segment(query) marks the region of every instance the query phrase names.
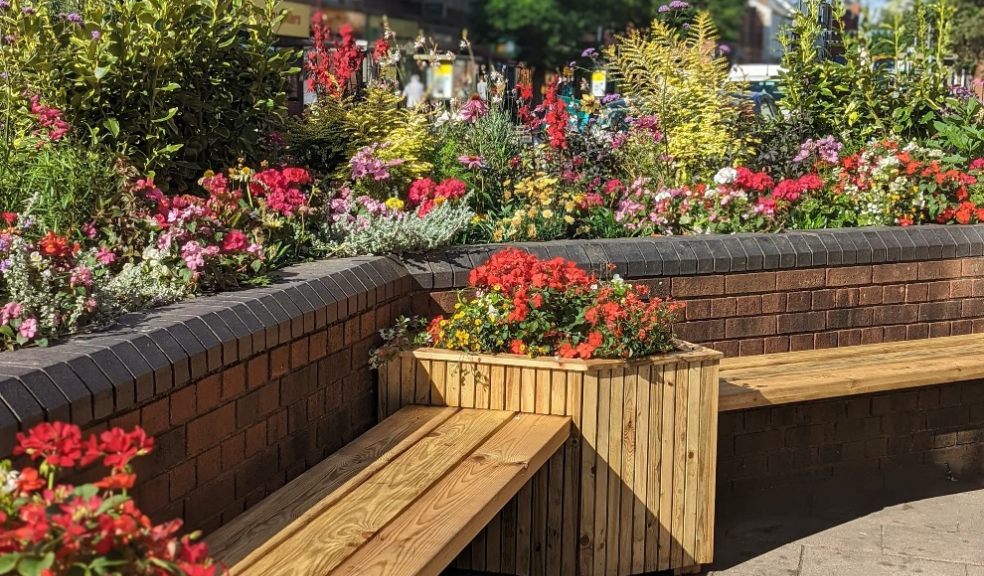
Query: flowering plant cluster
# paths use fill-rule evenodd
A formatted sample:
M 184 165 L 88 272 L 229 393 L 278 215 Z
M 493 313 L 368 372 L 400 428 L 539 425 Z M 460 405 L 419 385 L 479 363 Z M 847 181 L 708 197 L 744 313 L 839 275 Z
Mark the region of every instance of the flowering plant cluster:
M 984 195 L 979 178 L 983 162 L 979 160 L 972 161 L 965 170 L 947 164 L 942 151 L 923 147 L 913 143 L 904 145 L 892 139 L 873 143 L 856 153 L 843 156 L 834 172 L 836 191 L 851 200 L 857 210 L 860 225 L 909 225 L 926 222 L 967 224 L 982 221 L 984 211 L 977 207 L 984 201 Z
M 181 519 L 155 525 L 140 510 L 127 492 L 137 481 L 131 466 L 132 459 L 151 453 L 155 444 L 139 426 L 128 432 L 117 427 L 83 439 L 80 429 L 74 425 L 57 422 L 39 424 L 26 433 L 18 433 L 14 454 L 26 456 L 33 464 L 16 470 L 8 460 L 0 464 L 0 565 L 5 573 L 46 576 L 66 574 L 99 574 L 216 576 L 225 572 L 207 556 L 206 543 L 196 541 L 198 533 L 180 536 Z M 64 473 L 84 468 L 97 463 L 106 467 L 110 472 L 97 482 L 75 486 L 60 480 Z
M 488 353 L 503 353 L 585 359 L 598 358 L 632 358 L 666 352 L 673 349 L 672 324 L 681 305 L 651 295 L 646 286 L 627 283 L 616 275 L 610 280 L 602 280 L 578 268 L 575 263 L 559 258 L 543 260 L 517 249 L 507 249 L 493 255 L 487 263 L 472 270 L 469 279 L 469 290 L 461 292 L 453 315 L 434 317 L 418 342 L 439 348 Z
M 167 196 L 149 179 L 139 181 L 136 186 L 149 203 L 149 222 L 155 233 L 154 247 L 162 253 L 170 256 L 170 261 L 180 269 L 182 277 L 200 289 L 225 288 L 264 280 L 263 274 L 271 268 L 269 261 L 278 262 L 304 238 L 306 217 L 312 212 L 307 188 L 313 181 L 306 169 L 291 167 L 275 168 L 267 167 L 257 172 L 243 165 L 224 173 L 207 172 L 199 183 L 208 193 L 207 197 L 189 195 Z

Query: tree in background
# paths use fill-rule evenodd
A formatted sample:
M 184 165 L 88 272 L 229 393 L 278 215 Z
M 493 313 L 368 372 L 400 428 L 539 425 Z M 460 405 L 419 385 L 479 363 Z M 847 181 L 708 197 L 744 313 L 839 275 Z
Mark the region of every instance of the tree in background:
M 958 0 L 952 35 L 952 46 L 958 58 L 959 65 L 978 72 L 977 76 L 984 76 L 984 22 L 984 2 L 980 0 Z
M 595 44 L 599 27 L 608 32 L 621 32 L 630 24 L 640 27 L 647 27 L 663 3 L 659 0 L 616 0 L 608 2 L 593 0 L 481 0 L 475 18 L 475 27 L 486 39 L 494 41 L 502 37 L 510 37 L 521 48 L 517 58 L 536 66 L 559 67 L 582 49 Z M 710 10 L 724 42 L 731 42 L 737 40 L 745 7 L 743 2 L 733 0 L 693 0 L 692 5 Z

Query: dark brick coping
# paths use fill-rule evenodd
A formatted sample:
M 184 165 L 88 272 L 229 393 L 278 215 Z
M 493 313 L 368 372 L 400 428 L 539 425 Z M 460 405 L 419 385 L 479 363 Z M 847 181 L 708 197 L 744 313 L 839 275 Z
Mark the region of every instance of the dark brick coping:
M 8 454 L 15 431 L 44 420 L 64 420 L 83 426 L 133 408 L 147 400 L 291 340 L 372 309 L 376 304 L 412 289 L 408 273 L 398 261 L 389 257 L 364 257 L 307 263 L 279 271 L 274 282 L 267 286 L 200 297 L 161 308 L 125 315 L 116 325 L 105 331 L 79 335 L 49 348 L 34 348 L 0 353 L 0 454 Z
M 787 232 L 782 234 L 744 234 L 615 239 L 609 240 L 574 240 L 512 244 L 542 257 L 562 256 L 590 269 L 599 270 L 612 263 L 615 272 L 627 278 L 686 276 L 832 266 L 919 261 L 984 255 L 984 225 L 952 226 L 928 225 L 908 228 L 888 227 Z M 506 245 L 456 246 L 426 255 L 406 259 L 404 263 L 417 285 L 425 289 L 446 289 L 463 287 L 467 282 L 468 271 Z
M 52 347 L 0 353 L 0 454 L 8 454 L 15 431 L 43 420 L 67 420 L 83 426 L 101 421 L 279 345 L 321 330 L 333 323 L 363 314 L 380 302 L 418 290 L 447 289 L 466 285 L 469 270 L 503 246 L 492 245 L 456 247 L 415 258 L 369 257 L 318 261 L 281 270 L 273 284 L 241 291 L 205 296 L 154 310 L 130 314 L 109 330 L 76 336 Z M 680 276 L 984 256 L 984 225 L 852 229 L 829 231 L 553 242 L 516 245 L 540 256 L 563 256 L 591 269 L 600 269 L 612 262 L 616 272 L 628 278 Z

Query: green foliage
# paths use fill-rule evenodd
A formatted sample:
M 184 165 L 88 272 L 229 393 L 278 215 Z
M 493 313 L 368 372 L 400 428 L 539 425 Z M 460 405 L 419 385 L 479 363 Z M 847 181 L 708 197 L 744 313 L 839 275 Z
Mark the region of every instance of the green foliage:
M 833 2 L 833 18 L 836 36 L 842 45 L 843 55 L 840 61 L 824 57 L 818 50 L 822 32 L 818 23 L 821 0 L 809 0 L 803 11 L 795 16 L 790 33 L 783 38 L 785 49 L 782 78 L 784 97 L 779 103 L 794 119 L 805 124 L 816 135 L 833 134 L 845 142 L 858 146 L 871 139 L 898 136 L 909 139 L 922 137 L 930 133 L 946 96 L 947 69 L 945 65 L 952 12 L 948 0 L 937 0 L 931 4 L 918 0 L 913 3 L 912 13 L 905 17 L 897 14 L 871 31 L 864 24 L 856 35 L 843 30 L 845 7 L 841 0 Z
M 973 71 L 984 59 L 984 4 L 977 0 L 957 0 L 956 12 L 953 19 L 952 44 L 960 65 Z
M 114 204 L 123 183 L 112 154 L 98 146 L 85 147 L 68 139 L 40 147 L 15 147 L 10 151 L 5 165 L 0 165 L 0 211 L 20 213 L 31 218 L 44 229 L 63 233 L 77 231 L 99 213 L 102 206 Z
M 978 99 L 971 97 L 966 102 L 959 104 L 954 103 L 955 109 L 933 123 L 937 135 L 931 140 L 931 145 L 952 154 L 962 161 L 967 161 L 984 156 L 984 107 Z
M 732 101 L 732 94 L 741 91 L 741 84 L 730 81 L 728 60 L 716 55 L 717 34 L 709 12 L 699 12 L 684 32 L 656 19 L 648 30 L 630 30 L 607 50 L 613 75 L 619 83 L 621 93 L 642 113 L 658 116 L 666 144 L 666 151 L 674 159 L 679 179 L 686 180 L 694 175 L 714 170 L 724 164 L 741 157 L 744 147 L 739 137 L 738 126 L 741 108 Z
M 483 214 L 492 211 L 501 204 L 504 181 L 511 177 L 512 170 L 509 164 L 511 159 L 523 153 L 519 131 L 512 121 L 508 112 L 499 106 L 493 106 L 488 113 L 466 129 L 461 146 L 461 155 L 477 156 L 483 159 L 486 168 L 473 173 L 457 175 L 470 183 L 475 191 L 470 199 L 475 212 Z M 457 156 L 450 160 L 462 167 Z
M 270 127 L 277 124 L 284 104 L 286 80 L 296 57 L 293 52 L 272 50 L 279 19 L 274 0 L 258 5 L 251 0 L 79 0 L 57 4 L 30 0 L 11 0 L 11 8 L 0 15 L 0 33 L 16 38 L 13 43 L 0 43 L 0 56 L 18 89 L 41 94 L 46 102 L 62 110 L 75 129 L 90 132 L 93 139 L 131 156 L 141 167 L 188 179 L 198 176 L 205 168 L 234 163 L 237 157 L 256 155 Z M 60 10 L 74 3 L 82 21 L 75 24 Z
M 351 138 L 344 130 L 345 114 L 345 104 L 333 98 L 326 98 L 310 107 L 302 118 L 295 118 L 288 121 L 285 132 L 288 158 L 295 164 L 306 166 L 321 174 L 332 174 L 347 161 Z

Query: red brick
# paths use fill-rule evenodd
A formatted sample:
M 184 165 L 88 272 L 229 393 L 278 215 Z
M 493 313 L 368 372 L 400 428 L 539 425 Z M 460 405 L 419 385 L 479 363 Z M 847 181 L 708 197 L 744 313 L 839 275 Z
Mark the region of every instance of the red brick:
M 223 471 L 231 470 L 243 462 L 245 453 L 245 432 L 234 435 L 221 443 L 221 467 Z
M 168 398 L 162 398 L 143 407 L 141 411 L 141 426 L 149 435 L 156 435 L 166 430 L 169 426 L 169 402 Z
M 907 340 L 921 339 L 929 337 L 929 324 L 909 324 L 906 328 L 907 331 L 906 336 Z
M 186 422 L 197 415 L 196 390 L 195 386 L 189 385 L 175 391 L 170 394 L 170 419 L 172 425 L 178 425 Z
M 782 336 L 778 337 L 770 337 L 764 339 L 764 353 L 769 354 L 789 351 L 790 340 L 789 337 Z
M 719 298 L 717 299 L 710 300 L 710 312 L 712 318 L 724 318 L 733 316 L 736 314 L 737 304 L 736 298 Z
M 823 287 L 825 283 L 825 271 L 822 269 L 810 269 L 806 270 L 797 270 L 781 271 L 776 273 L 776 288 L 779 290 L 799 290 L 817 288 Z
M 345 322 L 343 326 L 344 330 L 344 346 L 350 346 L 359 339 L 360 324 L 358 318 L 353 318 Z
M 170 503 L 169 492 L 169 479 L 167 474 L 163 474 L 149 480 L 143 480 L 137 488 L 136 500 L 142 511 L 148 514 L 156 512 L 166 506 Z
M 675 328 L 678 336 L 683 339 L 691 342 L 698 343 L 710 342 L 724 337 L 725 331 L 725 324 L 724 320 L 708 320 L 704 321 L 695 321 L 682 323 L 678 323 Z
M 973 320 L 956 320 L 951 322 L 951 329 L 950 331 L 951 335 L 964 335 L 973 333 Z
M 721 341 L 719 342 L 712 342 L 707 346 L 722 353 L 723 353 L 725 357 L 739 357 L 739 345 L 737 341 Z
M 328 349 L 329 353 L 342 349 L 344 345 L 344 334 L 342 325 L 337 324 L 330 327 L 328 333 Z
M 917 279 L 918 267 L 916 263 L 898 263 L 896 264 L 881 264 L 872 266 L 872 282 L 876 284 L 882 284 L 904 282 L 909 282 Z
M 919 306 L 915 304 L 908 304 L 906 305 L 900 305 L 880 306 L 873 309 L 873 323 L 877 325 L 906 324 L 917 321 L 919 313 Z
M 248 387 L 252 389 L 264 384 L 269 381 L 269 358 L 268 354 L 263 354 L 250 360 L 247 366 L 247 379 Z
M 319 360 L 327 355 L 328 351 L 328 332 L 324 330 L 316 333 L 310 336 L 309 347 L 310 360 L 315 361 Z M 388 326 L 391 323 L 387 321 L 384 324 Z
M 930 301 L 946 300 L 949 296 L 950 290 L 950 281 L 938 281 L 936 282 L 930 282 L 927 289 L 927 296 Z
M 984 316 L 984 298 L 969 298 L 961 300 L 962 309 L 961 314 L 964 317 L 975 317 Z
M 911 303 L 928 301 L 928 283 L 919 283 L 917 284 L 910 284 L 906 286 L 906 302 Z
M 827 270 L 826 285 L 831 287 L 867 284 L 871 283 L 872 274 L 872 270 L 871 266 L 851 266 L 849 267 L 843 267 L 831 268 Z
M 736 315 L 740 316 L 757 315 L 762 314 L 762 296 L 740 296 L 736 298 Z
M 307 365 L 309 361 L 309 339 L 305 337 L 294 341 L 291 345 L 291 366 L 293 370 L 303 366 Z
M 811 308 L 814 310 L 824 310 L 836 307 L 836 295 L 837 291 L 832 289 L 812 291 L 812 301 Z
M 706 299 L 699 300 L 686 300 L 685 313 L 687 320 L 699 320 L 711 318 L 711 301 Z
M 852 329 L 850 330 L 842 330 L 837 332 L 838 338 L 838 347 L 861 345 L 861 329 Z
M 840 308 L 858 306 L 860 298 L 860 293 L 858 288 L 840 288 L 835 291 L 835 300 L 836 306 Z
M 902 326 L 892 326 L 884 327 L 883 334 L 883 341 L 886 342 L 906 341 L 906 326 Z
M 359 339 L 364 339 L 372 337 L 375 333 L 377 329 L 375 320 L 376 316 L 374 311 L 370 311 L 361 315 L 360 320 L 360 330 Z
M 429 295 L 433 306 L 445 313 L 449 313 L 454 310 L 454 305 L 458 300 L 458 296 L 456 292 L 452 291 L 448 291 L 444 292 L 434 292 Z
M 196 462 L 193 458 L 183 462 L 177 466 L 169 473 L 170 487 L 170 499 L 177 500 L 192 490 L 196 485 Z
M 973 292 L 974 280 L 970 279 L 959 279 L 950 281 L 950 289 L 949 298 L 967 298 L 973 296 Z
M 814 349 L 823 349 L 836 348 L 838 345 L 838 338 L 836 332 L 823 332 L 815 334 L 814 340 Z
M 760 338 L 755 339 L 751 339 L 739 341 L 739 355 L 744 357 L 745 356 L 764 354 L 764 341 Z
M 943 321 L 941 322 L 934 322 L 929 325 L 929 336 L 933 338 L 950 336 L 950 322 Z
M 961 274 L 965 277 L 975 277 L 984 276 L 984 257 L 976 257 L 972 258 L 964 258 L 961 262 Z
M 221 449 L 218 445 L 213 448 L 208 450 L 196 458 L 197 478 L 198 485 L 203 485 L 218 476 L 221 471 Z
M 769 292 L 776 290 L 776 272 L 762 272 L 760 273 L 733 274 L 725 277 L 725 293 L 730 294 Z
M 222 374 L 222 381 L 221 400 L 226 401 L 241 395 L 246 389 L 246 364 L 240 363 L 225 370 Z
M 197 409 L 200 414 L 209 411 L 218 406 L 221 400 L 222 385 L 221 374 L 217 373 L 207 377 L 195 384 L 197 391 Z
M 789 314 L 785 314 L 777 316 L 777 328 L 779 334 L 786 334 L 808 332 L 816 332 L 824 329 L 826 324 L 825 314 L 822 312 L 806 312 L 808 313 Z
M 764 316 L 741 318 L 733 318 L 725 320 L 725 337 L 729 339 L 756 336 L 770 336 L 776 334 L 776 317 L 771 316 Z
M 786 295 L 782 293 L 778 293 L 774 294 L 768 294 L 762 295 L 762 314 L 771 314 L 783 312 L 785 308 L 786 299 Z
M 139 409 L 138 409 L 113 417 L 110 421 L 110 427 L 117 427 L 125 429 L 131 429 L 136 426 L 139 426 L 141 422 L 141 414 Z
M 879 286 L 867 286 L 859 288 L 859 304 L 863 306 L 877 305 L 882 303 L 883 293 L 883 288 Z
M 270 351 L 270 379 L 276 379 L 288 372 L 290 364 L 290 349 L 289 345 L 282 345 Z
M 236 422 L 238 428 L 246 428 L 265 418 L 277 409 L 280 404 L 280 386 L 276 383 L 271 383 L 254 390 L 239 399 L 234 403 L 235 408 Z
M 810 350 L 814 349 L 814 334 L 802 334 L 800 335 L 796 335 L 790 336 L 790 351 Z
M 188 423 L 187 430 L 188 454 L 197 454 L 217 444 L 234 432 L 236 428 L 236 403 L 229 403 Z
M 674 277 L 671 281 L 671 294 L 676 298 L 682 298 L 700 296 L 712 296 L 724 294 L 725 276 L 715 275 L 713 276 L 683 277 Z
M 267 444 L 271 445 L 286 437 L 288 432 L 287 409 L 282 409 L 267 418 L 266 424 L 267 428 Z
M 812 292 L 793 292 L 786 295 L 786 312 L 800 312 L 810 310 L 812 301 Z
M 245 439 L 245 457 L 249 458 L 263 450 L 267 444 L 267 432 L 266 421 L 262 421 L 247 429 Z
M 906 286 L 904 285 L 883 286 L 882 302 L 885 304 L 894 304 L 904 302 L 905 298 Z
M 870 327 L 868 328 L 863 328 L 861 332 L 861 344 L 874 344 L 883 342 L 883 329 L 880 327 Z
M 933 261 L 920 262 L 918 265 L 918 280 L 928 280 L 954 278 L 960 277 L 962 273 L 962 260 L 935 260 Z
M 973 297 L 984 297 L 984 279 L 973 279 Z

